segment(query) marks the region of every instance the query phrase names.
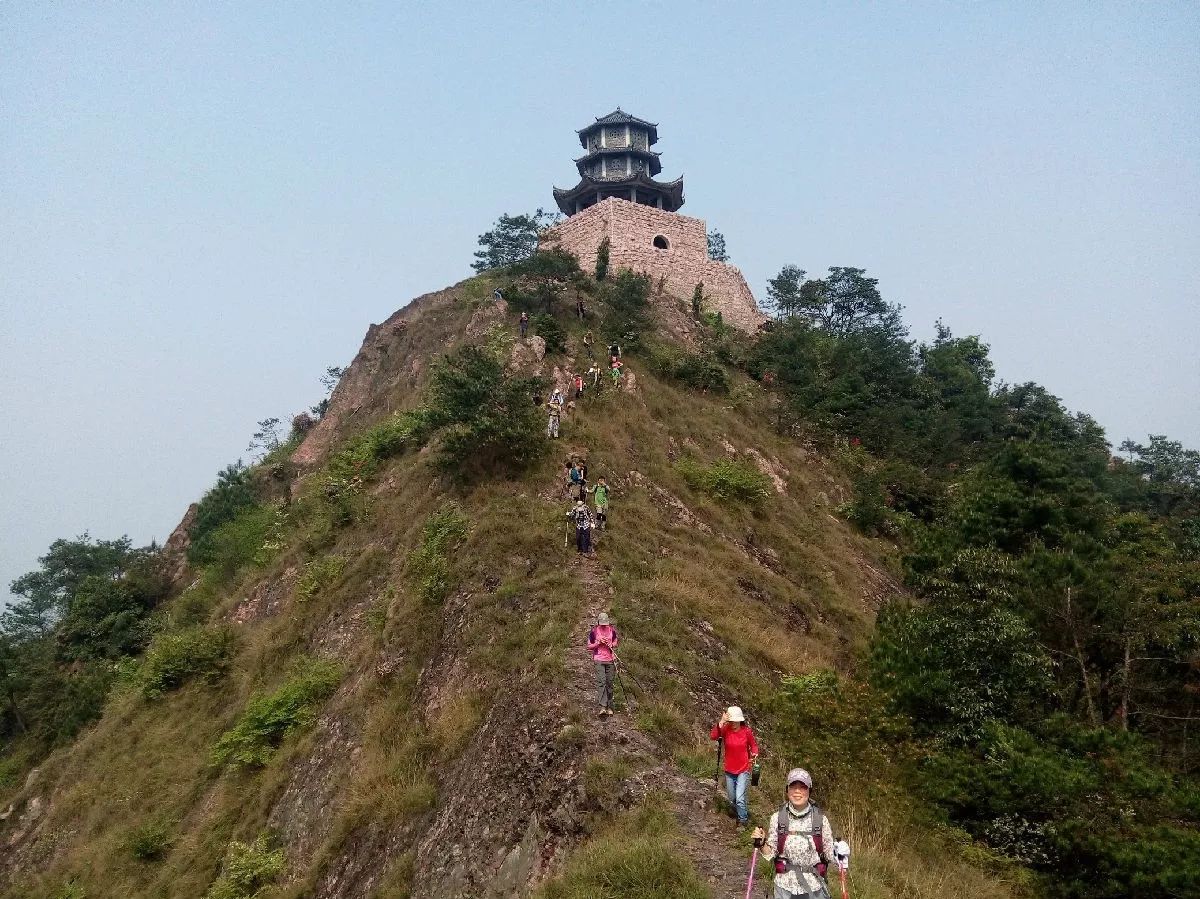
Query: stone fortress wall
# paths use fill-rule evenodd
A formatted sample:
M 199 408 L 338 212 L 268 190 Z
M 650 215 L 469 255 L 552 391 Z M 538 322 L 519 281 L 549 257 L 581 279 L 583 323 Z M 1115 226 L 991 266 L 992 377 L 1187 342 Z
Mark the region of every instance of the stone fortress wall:
M 584 271 L 593 271 L 600 242 L 607 236 L 610 243 L 610 271 L 626 268 L 649 275 L 656 286 L 664 278 L 664 293 L 690 301 L 696 283 L 703 282 L 707 311 L 720 311 L 725 322 L 751 333 L 766 321 L 739 269 L 731 265 L 710 260 L 707 254 L 706 224 L 703 220 L 616 198 L 608 198 L 550 228 L 542 241 L 543 245 L 560 247 L 576 255 Z

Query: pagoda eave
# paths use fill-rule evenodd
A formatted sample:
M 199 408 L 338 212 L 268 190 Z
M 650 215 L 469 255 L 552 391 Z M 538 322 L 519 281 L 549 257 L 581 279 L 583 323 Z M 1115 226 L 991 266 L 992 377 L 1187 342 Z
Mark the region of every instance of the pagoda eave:
M 553 193 L 560 210 L 569 217 L 604 199 L 613 197 L 656 207 L 671 212 L 677 211 L 684 204 L 683 177 L 671 182 L 658 182 L 644 174 L 620 180 L 598 180 L 586 176 L 572 189 L 554 188 Z

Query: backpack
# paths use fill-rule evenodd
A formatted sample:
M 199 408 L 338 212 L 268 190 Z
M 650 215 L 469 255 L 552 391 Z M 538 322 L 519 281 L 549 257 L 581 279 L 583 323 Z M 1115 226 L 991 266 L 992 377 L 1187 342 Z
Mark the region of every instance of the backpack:
M 820 860 L 814 867 L 818 876 L 825 879 L 829 863 L 823 843 L 823 829 L 824 815 L 816 804 L 810 802 L 812 813 L 812 828 L 810 836 Z M 791 869 L 791 864 L 784 854 L 785 847 L 789 832 L 790 817 L 787 803 L 779 811 L 777 821 L 775 873 L 784 873 Z
M 612 637 L 611 641 L 614 645 L 619 642 L 618 632 L 616 626 L 610 625 Z M 595 634 L 596 628 L 591 628 L 588 633 L 588 642 L 591 643 L 595 641 Z

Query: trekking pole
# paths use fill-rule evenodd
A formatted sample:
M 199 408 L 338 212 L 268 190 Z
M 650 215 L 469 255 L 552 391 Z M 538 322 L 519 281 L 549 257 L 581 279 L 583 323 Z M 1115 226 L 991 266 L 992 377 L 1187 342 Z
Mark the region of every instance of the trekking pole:
M 627 705 L 632 709 L 632 703 L 627 690 L 621 678 L 619 666 L 614 666 L 614 672 L 616 676 L 616 682 L 621 691 L 623 697 Z
M 747 885 L 744 899 L 750 899 L 752 890 L 755 870 L 760 847 L 759 842 L 756 838 L 752 857 Z
M 848 899 L 847 876 L 848 872 L 851 849 L 848 843 L 843 839 L 836 842 L 834 848 L 835 858 L 839 871 L 841 890 L 841 899 Z
M 630 671 L 631 680 L 639 691 L 645 693 L 645 689 L 635 676 Z M 617 655 L 615 651 L 613 653 L 614 660 L 617 664 L 617 671 L 619 672 L 621 668 L 625 667 L 623 662 Z
M 714 778 L 714 782 L 719 790 L 721 781 L 722 761 L 723 746 L 724 738 L 718 736 L 716 754 L 716 770 Z

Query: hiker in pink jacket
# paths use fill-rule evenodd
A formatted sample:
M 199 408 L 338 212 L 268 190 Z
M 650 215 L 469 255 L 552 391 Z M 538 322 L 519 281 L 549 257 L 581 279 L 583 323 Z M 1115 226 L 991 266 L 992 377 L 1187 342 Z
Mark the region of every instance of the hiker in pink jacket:
M 601 708 L 600 717 L 611 716 L 613 712 L 613 684 L 616 661 L 614 651 L 620 640 L 618 633 L 605 612 L 598 616 L 596 627 L 589 629 L 587 647 L 591 653 L 596 666 L 597 683 Z

